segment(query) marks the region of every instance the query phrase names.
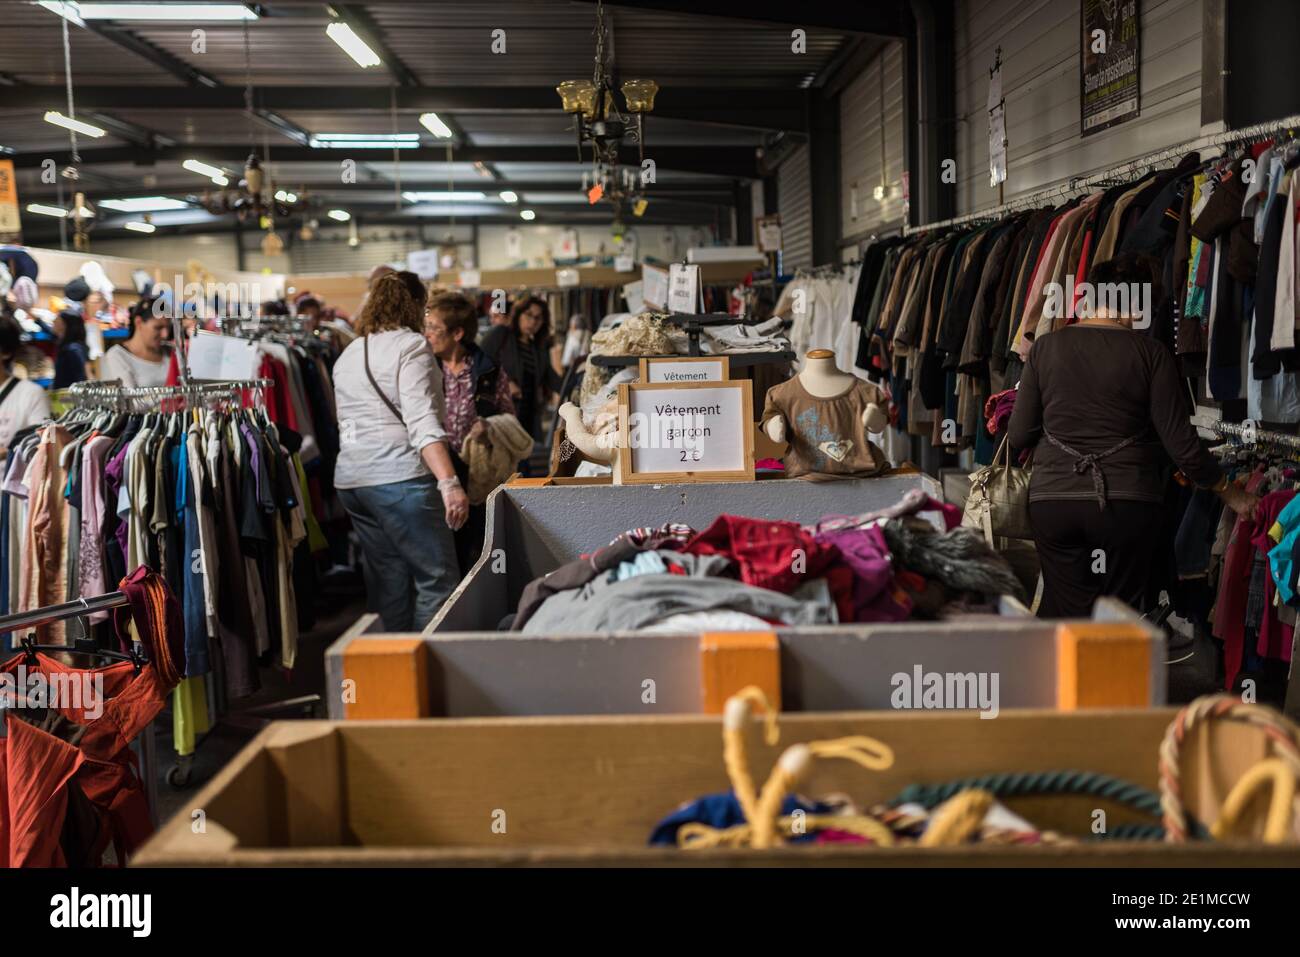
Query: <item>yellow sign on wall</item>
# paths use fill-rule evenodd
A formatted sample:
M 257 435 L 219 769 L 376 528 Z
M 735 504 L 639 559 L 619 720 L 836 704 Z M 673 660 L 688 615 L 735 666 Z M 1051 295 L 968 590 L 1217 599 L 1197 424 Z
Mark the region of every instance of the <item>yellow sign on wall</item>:
M 21 230 L 16 179 L 13 161 L 8 159 L 0 159 L 0 241 L 13 242 L 21 242 Z

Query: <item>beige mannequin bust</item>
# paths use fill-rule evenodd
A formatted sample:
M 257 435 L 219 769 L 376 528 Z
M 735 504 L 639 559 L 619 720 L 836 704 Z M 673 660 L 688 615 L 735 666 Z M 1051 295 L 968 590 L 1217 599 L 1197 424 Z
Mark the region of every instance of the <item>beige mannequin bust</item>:
M 807 353 L 804 367 L 798 375 L 801 384 L 808 393 L 817 398 L 828 399 L 845 394 L 858 378 L 837 368 L 833 351 L 826 349 L 815 349 Z M 882 432 L 888 423 L 888 416 L 879 406 L 873 403 L 863 413 L 863 425 L 867 432 L 874 434 Z M 769 437 L 776 442 L 785 442 L 787 424 L 782 416 L 777 415 L 768 420 L 764 427 Z

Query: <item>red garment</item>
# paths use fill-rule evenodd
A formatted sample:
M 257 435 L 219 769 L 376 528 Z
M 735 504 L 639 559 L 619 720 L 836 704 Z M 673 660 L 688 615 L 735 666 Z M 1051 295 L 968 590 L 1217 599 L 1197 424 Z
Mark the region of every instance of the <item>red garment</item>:
M 1218 597 L 1215 605 L 1213 635 L 1224 642 L 1225 687 L 1231 688 L 1242 665 L 1245 636 L 1245 614 L 1253 553 L 1251 541 L 1256 531 L 1254 525 L 1246 519 L 1238 518 L 1234 524 L 1225 553 Z M 1246 484 L 1246 490 L 1255 493 L 1266 478 L 1262 472 L 1257 472 L 1249 478 Z
M 721 515 L 706 529 L 693 536 L 681 550 L 694 555 L 719 554 L 730 558 L 738 565 L 742 582 L 788 594 L 808 580 L 822 577 L 825 570 L 838 563 L 838 551 L 832 546 L 820 545 L 795 522 L 756 519 L 730 515 Z
M 1276 585 L 1268 565 L 1268 552 L 1276 544 L 1267 534 L 1281 512 L 1296 494 L 1294 489 L 1280 489 L 1264 496 L 1258 505 L 1251 543 L 1263 555 L 1265 563 L 1264 585 L 1265 611 L 1259 627 L 1256 650 L 1260 656 L 1277 660 L 1290 660 L 1291 630 L 1281 623 L 1275 606 Z
M 176 682 L 167 676 L 168 635 L 158 629 L 180 627 L 179 605 L 160 576 L 140 568 L 122 583 L 130 601 L 136 629 L 151 661 L 137 674 L 129 661 L 98 669 L 73 669 L 39 653 L 26 668 L 28 674 L 57 675 L 88 675 L 101 679 L 104 700 L 99 708 L 84 700 L 78 709 L 62 699 L 56 712 L 77 726 L 75 744 L 38 727 L 9 710 L 4 715 L 5 738 L 0 748 L 0 860 L 12 867 L 95 866 L 111 841 L 121 862 L 147 839 L 152 829 L 145 791 L 129 744 L 161 711 Z M 95 835 L 83 835 L 85 859 L 68 861 L 60 844 L 73 787 L 79 791 L 99 815 Z M 15 673 L 28 657 L 21 653 L 0 666 L 0 670 Z
M 271 379 L 274 384 L 265 391 L 269 417 L 275 424 L 284 424 L 295 431 L 299 429 L 289 391 L 289 373 L 282 363 L 268 356 L 264 356 L 259 371 L 259 377 Z

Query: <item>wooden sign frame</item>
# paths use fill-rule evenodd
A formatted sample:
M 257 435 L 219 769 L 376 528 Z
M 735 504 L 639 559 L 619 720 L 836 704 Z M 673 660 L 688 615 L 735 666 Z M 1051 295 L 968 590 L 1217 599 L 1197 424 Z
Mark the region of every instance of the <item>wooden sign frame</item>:
M 703 482 L 738 482 L 755 480 L 753 441 L 753 395 L 752 382 L 746 379 L 718 382 L 684 383 L 633 383 L 620 385 L 618 391 L 619 447 L 614 470 L 614 484 L 665 484 Z M 632 393 L 656 391 L 692 391 L 701 389 L 734 389 L 739 392 L 741 404 L 741 428 L 736 440 L 741 443 L 743 468 L 733 470 L 719 470 L 697 471 L 687 470 L 643 472 L 638 471 L 634 459 L 636 450 L 630 448 L 629 434 Z
M 716 356 L 700 356 L 664 357 L 654 358 L 642 357 L 639 361 L 639 379 L 641 383 L 649 383 L 649 377 L 650 367 L 657 364 L 699 363 L 715 363 L 721 365 L 722 374 L 721 379 L 706 381 L 711 382 L 730 381 L 730 368 L 729 357 L 725 355 Z M 663 383 L 674 385 L 683 385 L 692 383 Z

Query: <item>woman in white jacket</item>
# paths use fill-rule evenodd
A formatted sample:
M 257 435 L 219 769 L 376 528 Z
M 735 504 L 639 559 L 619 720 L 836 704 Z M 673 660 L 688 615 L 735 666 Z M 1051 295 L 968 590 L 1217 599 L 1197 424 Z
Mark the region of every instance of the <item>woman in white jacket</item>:
M 377 280 L 355 325 L 359 338 L 348 345 L 335 363 L 334 382 L 340 433 L 340 448 L 334 482 L 361 541 L 369 599 L 388 631 L 418 631 L 428 623 L 460 579 L 452 532 L 465 522 L 469 503 L 452 463 L 443 422 L 443 391 L 440 372 L 422 332 L 423 318 L 419 307 L 399 276 L 386 275 Z

